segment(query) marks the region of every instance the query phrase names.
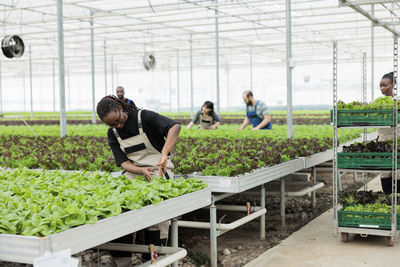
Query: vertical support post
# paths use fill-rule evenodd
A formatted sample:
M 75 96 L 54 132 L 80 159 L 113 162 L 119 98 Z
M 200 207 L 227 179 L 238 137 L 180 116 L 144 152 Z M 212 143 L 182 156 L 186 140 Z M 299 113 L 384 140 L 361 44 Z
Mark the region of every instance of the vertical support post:
M 362 68 L 362 102 L 366 103 L 367 101 L 367 59 L 366 52 L 363 52 L 362 65 L 363 65 Z M 367 130 L 368 129 L 364 128 L 363 133 L 363 141 L 366 142 L 367 140 Z
M 253 91 L 253 50 L 251 46 L 250 49 L 250 90 Z
M 118 66 L 120 65 L 116 64 L 115 68 L 116 78 L 116 83 L 118 87 L 119 81 L 119 70 Z
M 111 92 L 113 95 L 115 87 L 114 78 L 114 64 L 113 55 L 111 55 L 111 80 L 112 78 L 111 85 L 111 89 L 112 87 Z
M 218 11 L 218 0 L 215 0 L 215 40 L 216 60 L 216 79 L 217 99 L 217 111 L 219 115 L 220 113 L 220 108 L 221 104 L 220 99 L 220 92 L 219 73 L 219 30 Z
M 177 248 L 178 246 L 178 222 L 177 218 L 173 218 L 171 221 L 171 246 Z M 176 262 L 175 262 L 171 265 L 174 267 L 178 267 L 178 263 Z
M 371 23 L 371 102 L 374 101 L 374 63 L 374 27 L 375 25 L 373 21 Z M 372 4 L 371 7 L 371 15 L 374 16 L 374 4 Z
M 52 79 L 53 85 L 53 113 L 56 113 L 56 106 L 55 101 L 56 103 L 56 98 L 55 93 L 56 89 L 55 72 L 55 61 L 53 57 L 52 62 L 52 72 L 53 76 L 52 74 L 53 81 Z
M 312 183 L 313 187 L 315 185 L 317 180 L 316 176 L 317 172 L 317 169 L 314 165 L 312 168 Z M 316 190 L 312 191 L 311 196 L 311 203 L 313 210 L 316 206 L 316 191 L 314 191 Z
M 23 95 L 24 105 L 24 112 L 26 112 L 26 83 L 25 79 L 26 77 L 25 72 L 24 70 L 22 74 L 23 76 L 23 93 L 24 97 Z
M 285 179 L 284 177 L 283 177 L 281 178 L 280 179 L 280 209 L 281 223 L 281 227 L 284 228 L 286 227 L 285 218 L 286 199 Z
M 398 170 L 397 166 L 398 160 L 397 162 L 398 133 L 397 135 L 398 117 L 398 84 L 399 83 L 395 82 L 393 89 L 393 99 L 394 97 L 393 106 L 393 120 L 394 118 L 393 125 L 395 130 L 393 134 L 392 157 L 392 217 L 391 232 L 391 236 L 392 242 L 397 235 L 397 181 L 398 175 L 397 170 Z M 394 38 L 393 53 L 394 57 L 393 66 L 393 71 L 394 75 L 393 80 L 398 81 L 398 36 L 394 35 L 393 38 Z
M 194 114 L 194 108 L 193 91 L 193 63 L 192 46 L 192 34 L 190 34 L 190 73 L 191 91 L 191 118 L 193 118 Z
M 0 66 L 0 116 L 4 115 L 3 114 L 3 106 L 2 91 L 2 84 L 1 69 L 1 63 Z
M 91 17 L 90 20 L 90 30 L 91 50 L 91 69 L 92 89 L 92 123 L 95 124 L 96 122 L 95 103 L 95 75 L 94 48 L 94 35 L 93 16 L 94 12 L 92 9 L 90 12 Z
M 58 25 L 57 23 L 58 37 L 58 53 L 59 61 L 58 59 L 59 67 L 59 79 L 60 101 L 60 136 L 65 137 L 67 133 L 66 111 L 65 102 L 65 84 L 64 61 L 64 46 L 63 23 L 63 0 L 57 0 L 57 19 Z
M 33 108 L 33 92 L 32 75 L 32 64 L 31 49 L 31 45 L 29 45 L 29 64 L 30 80 L 30 107 L 31 111 L 30 112 L 30 117 L 32 118 L 34 117 Z
M 171 75 L 170 60 L 168 63 L 168 70 L 169 86 L 169 110 L 172 111 L 172 88 L 171 83 L 172 83 L 171 79 Z
M 291 0 L 286 0 L 286 62 L 287 84 L 287 138 L 291 138 L 293 135 L 293 128 L 292 107 L 292 70 L 294 66 L 292 55 L 292 50 L 291 27 Z
M 230 90 L 229 71 L 230 71 L 228 66 L 227 65 L 226 73 L 227 93 L 227 102 L 228 110 L 230 110 Z
M 217 219 L 217 215 L 215 203 L 213 197 L 212 198 L 212 202 L 210 208 L 210 255 L 211 267 L 217 267 L 217 229 L 216 225 Z
M 116 82 L 117 86 L 116 84 L 117 87 L 119 83 L 119 67 L 118 69 L 119 65 L 117 63 L 115 67 Z
M 363 176 L 364 187 L 364 191 L 367 191 L 368 189 L 367 179 L 367 175 L 364 171 L 362 174 Z
M 67 80 L 68 88 L 67 86 L 68 94 L 68 110 L 71 111 L 71 95 L 70 80 L 70 75 L 69 68 L 66 69 L 67 76 Z
M 260 216 L 260 239 L 263 240 L 265 239 L 265 214 L 264 214 Z M 260 200 L 260 205 L 261 209 L 265 208 L 266 204 L 266 197 L 265 188 L 264 184 L 261 185 Z
M 180 112 L 180 92 L 179 75 L 179 50 L 177 50 L 177 109 L 179 115 Z
M 337 144 L 338 146 L 337 137 L 338 139 L 337 130 L 337 43 L 336 40 L 333 44 L 333 169 L 332 167 L 333 173 L 332 172 L 333 182 L 332 186 L 333 194 L 333 215 L 334 219 L 333 226 L 333 233 L 336 237 L 338 234 L 338 218 L 337 214 L 338 194 L 337 195 L 338 187 L 338 182 L 340 175 L 337 169 Z
M 104 40 L 104 69 L 105 85 L 105 96 L 107 96 L 107 51 L 106 51 L 107 49 L 106 40 Z

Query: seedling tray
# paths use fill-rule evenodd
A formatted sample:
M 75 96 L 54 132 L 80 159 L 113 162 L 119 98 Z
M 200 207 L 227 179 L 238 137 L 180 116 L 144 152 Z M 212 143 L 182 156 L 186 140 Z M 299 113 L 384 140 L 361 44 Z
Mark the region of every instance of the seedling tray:
M 196 174 L 185 175 L 185 177 L 196 177 L 206 183 L 211 190 L 211 192 L 222 193 L 239 193 L 256 187 L 280 178 L 287 175 L 304 169 L 305 163 L 304 157 L 292 160 L 276 165 L 259 169 L 252 172 L 233 177 L 213 176 L 204 176 Z
M 337 164 L 338 168 L 347 169 L 371 169 L 392 170 L 392 152 L 373 152 L 365 153 L 345 152 L 337 153 Z M 397 165 L 400 169 L 400 153 L 398 153 L 397 160 Z
M 137 210 L 128 211 L 116 216 L 103 219 L 93 224 L 88 224 L 76 227 L 59 233 L 44 237 L 28 236 L 5 234 L 0 234 L 0 260 L 7 261 L 32 264 L 35 258 L 42 256 L 46 251 L 55 252 L 70 248 L 72 254 L 100 245 L 125 235 L 132 233 L 150 226 L 193 211 L 202 208 L 211 204 L 211 190 L 207 188 L 201 190 L 163 201 L 156 205 L 150 205 Z
M 393 126 L 393 110 L 389 109 L 390 110 L 337 110 L 337 126 Z M 333 123 L 333 109 L 330 112 L 330 122 Z M 400 116 L 398 116 L 398 124 L 400 121 Z
M 390 213 L 365 212 L 344 211 L 344 207 L 338 211 L 338 223 L 339 227 L 348 227 L 363 228 L 378 229 L 382 229 L 391 230 L 391 218 L 392 214 Z M 400 229 L 399 221 L 400 217 L 397 213 L 397 229 Z

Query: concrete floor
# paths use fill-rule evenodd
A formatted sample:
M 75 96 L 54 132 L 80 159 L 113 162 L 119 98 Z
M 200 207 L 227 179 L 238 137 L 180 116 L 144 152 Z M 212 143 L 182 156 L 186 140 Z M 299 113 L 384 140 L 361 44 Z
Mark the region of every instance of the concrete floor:
M 260 267 L 264 266 L 273 267 L 341 267 L 356 267 L 361 266 L 365 267 L 369 266 L 374 267 L 391 267 L 400 266 L 400 243 L 398 239 L 393 247 L 388 246 L 386 237 L 373 236 L 361 237 L 358 235 L 352 235 L 348 243 L 342 242 L 339 237 L 334 237 L 332 229 L 333 221 L 333 210 L 331 209 L 312 221 L 301 229 L 293 234 L 278 245 L 267 251 L 251 262 L 244 266 L 248 267 Z M 368 185 L 368 190 L 381 190 L 379 176 L 371 181 Z

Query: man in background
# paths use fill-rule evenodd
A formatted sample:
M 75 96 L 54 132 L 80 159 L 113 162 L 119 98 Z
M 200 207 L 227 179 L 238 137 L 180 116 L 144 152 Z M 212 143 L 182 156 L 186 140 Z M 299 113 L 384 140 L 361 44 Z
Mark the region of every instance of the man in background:
M 242 130 L 250 123 L 252 123 L 253 127 L 251 130 L 269 129 L 270 131 L 272 128 L 271 121 L 271 117 L 269 113 L 268 109 L 266 105 L 263 101 L 254 99 L 252 91 L 247 90 L 243 92 L 243 99 L 246 105 L 246 117 L 243 122 L 241 126 L 238 130 Z
M 123 101 L 129 105 L 133 105 L 131 106 L 136 107 L 135 103 L 134 102 L 134 101 L 124 97 L 125 91 L 124 93 L 124 88 L 122 86 L 118 86 L 116 89 L 116 94 L 119 99 Z

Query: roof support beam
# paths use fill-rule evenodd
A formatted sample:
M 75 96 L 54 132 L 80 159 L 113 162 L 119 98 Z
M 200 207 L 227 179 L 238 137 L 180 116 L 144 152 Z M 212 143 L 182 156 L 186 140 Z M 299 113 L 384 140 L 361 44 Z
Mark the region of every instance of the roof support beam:
M 379 25 L 395 35 L 395 36 L 399 36 L 400 34 L 396 29 L 391 27 L 386 23 L 380 20 L 360 7 L 355 4 L 354 5 L 355 1 L 345 0 L 339 0 L 339 5 L 344 5 L 348 6 L 354 10 L 367 18 L 377 25 Z

